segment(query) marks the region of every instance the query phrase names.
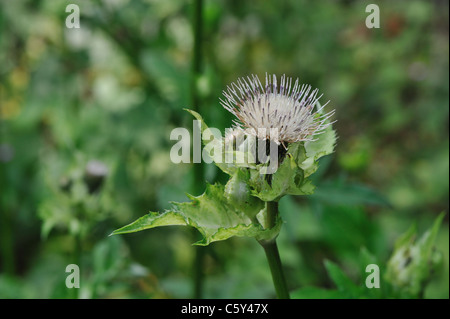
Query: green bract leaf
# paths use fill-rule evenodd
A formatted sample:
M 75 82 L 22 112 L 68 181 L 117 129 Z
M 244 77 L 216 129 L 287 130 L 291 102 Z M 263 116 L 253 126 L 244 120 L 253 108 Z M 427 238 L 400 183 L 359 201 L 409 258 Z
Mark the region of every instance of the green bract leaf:
M 324 130 L 322 134 L 318 135 L 316 141 L 310 141 L 304 143 L 305 153 L 304 157 L 299 158 L 298 164 L 300 168 L 304 170 L 304 176 L 307 177 L 314 173 L 317 170 L 318 166 L 317 160 L 321 157 L 333 153 L 336 142 L 336 134 L 330 125 Z
M 230 201 L 225 195 L 226 194 L 224 186 L 217 184 L 215 185 L 207 185 L 205 193 L 197 197 L 189 196 L 192 201 L 183 203 L 173 203 L 173 209 L 160 213 L 150 213 L 140 218 L 134 222 L 115 231 L 111 234 L 122 234 L 135 232 L 160 226 L 179 225 L 188 225 L 194 227 L 203 235 L 203 239 L 195 244 L 200 245 L 207 245 L 212 242 L 217 241 L 224 240 L 234 236 L 239 236 L 254 237 L 259 240 L 270 240 L 276 237 L 280 230 L 281 226 L 281 219 L 277 222 L 276 226 L 271 229 L 265 229 L 258 223 L 252 222 L 251 218 L 244 213 L 233 204 Z M 254 213 L 249 205 L 245 211 L 250 214 Z M 255 203 L 262 210 L 266 209 L 259 203 Z M 239 199 L 246 202 L 246 197 Z M 227 196 L 233 196 L 229 192 Z
M 397 240 L 393 254 L 388 262 L 386 274 L 386 280 L 391 283 L 397 293 L 402 297 L 409 297 L 416 298 L 423 294 L 426 284 L 432 275 L 442 263 L 442 254 L 434 249 L 434 245 L 439 228 L 446 213 L 442 213 L 436 219 L 432 227 L 427 231 L 423 235 L 420 239 L 416 241 L 416 230 L 415 226 L 411 227 L 408 231 Z
M 305 180 L 303 170 L 298 167 L 294 158 L 294 157 L 288 154 L 276 172 L 271 175 L 271 180 L 270 185 L 266 175 L 261 175 L 256 172 L 252 175 L 252 178 L 249 182 L 252 187 L 252 194 L 264 201 L 278 201 L 283 196 L 287 194 L 294 195 L 305 195 L 313 193 L 314 187 L 309 180 Z
M 224 159 L 225 153 L 220 152 L 218 153 L 214 153 L 211 158 L 215 165 L 219 168 L 224 172 L 230 175 L 232 175 L 236 172 L 237 168 L 233 163 L 226 163 Z M 206 151 L 214 148 L 218 149 L 223 150 L 223 141 L 222 137 L 216 136 L 216 138 L 209 142 L 205 144 Z M 194 116 L 200 122 L 201 126 L 200 131 L 201 129 L 202 136 L 209 128 L 206 124 L 201 115 L 193 110 L 185 109 L 188 112 Z
M 264 202 L 257 198 L 251 195 L 250 187 L 248 184 L 249 175 L 249 171 L 245 169 L 240 169 L 236 171 L 236 172 L 228 182 L 225 187 L 225 196 L 229 202 L 235 209 L 244 213 L 252 220 L 254 221 L 257 215 L 264 207 Z
M 333 152 L 336 140 L 336 134 L 330 125 L 321 134 L 317 135 L 315 141 L 301 142 L 291 143 L 284 158 L 280 159 L 281 163 L 273 174 L 261 174 L 268 164 L 259 164 L 253 163 L 250 159 L 255 160 L 243 145 L 238 145 L 232 152 L 235 157 L 240 156 L 244 159 L 243 163 L 225 163 L 226 151 L 221 154 L 213 154 L 212 159 L 220 169 L 234 178 L 236 172 L 246 170 L 249 172 L 242 175 L 240 179 L 241 183 L 245 183 L 251 187 L 251 195 L 257 197 L 263 201 L 278 201 L 283 195 L 311 195 L 314 191 L 314 187 L 311 182 L 307 177 L 314 173 L 318 167 L 318 159 Z M 201 122 L 201 129 L 202 133 L 209 129 L 200 114 L 190 110 L 186 110 Z M 205 147 L 225 147 L 222 138 L 208 143 Z

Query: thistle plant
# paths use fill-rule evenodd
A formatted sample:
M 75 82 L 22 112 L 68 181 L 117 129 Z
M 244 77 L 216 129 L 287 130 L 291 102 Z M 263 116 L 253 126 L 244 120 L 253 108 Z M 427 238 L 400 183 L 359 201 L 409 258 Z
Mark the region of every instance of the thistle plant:
M 227 87 L 220 102 L 222 106 L 236 116 L 233 127 L 226 132 L 224 136 L 214 136 L 200 114 L 192 110 L 188 110 L 199 123 L 202 134 L 214 137 L 204 145 L 213 162 L 230 177 L 226 185 L 216 184 L 212 185 L 208 184 L 204 193 L 197 197 L 189 195 L 190 202 L 172 204 L 172 208 L 162 213 L 151 212 L 132 223 L 113 232 L 113 234 L 124 234 L 166 225 L 187 225 L 196 228 L 204 237 L 195 245 L 205 245 L 235 236 L 253 237 L 261 244 L 266 254 L 278 298 L 289 298 L 289 295 L 276 242 L 282 223 L 278 208 L 278 202 L 284 195 L 308 195 L 314 193 L 314 186 L 308 178 L 318 169 L 318 158 L 333 153 L 336 137 L 330 119 L 335 111 L 325 113 L 324 108 L 327 103 L 321 105 L 319 91 L 283 75 L 278 83 L 276 76 L 266 75 L 264 86 L 256 75 L 250 77 L 241 78 Z

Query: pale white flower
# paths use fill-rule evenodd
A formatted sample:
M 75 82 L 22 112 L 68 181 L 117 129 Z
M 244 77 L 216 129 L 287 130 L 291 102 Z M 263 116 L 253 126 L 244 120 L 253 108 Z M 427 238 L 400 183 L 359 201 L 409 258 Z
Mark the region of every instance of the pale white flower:
M 311 85 L 299 84 L 298 78 L 292 86 L 292 78 L 282 75 L 278 85 L 276 75 L 270 76 L 266 75 L 265 87 L 256 75 L 250 77 L 238 79 L 236 83 L 227 86 L 227 90 L 222 92 L 226 99 L 220 99 L 222 106 L 236 116 L 238 120 L 233 121 L 237 128 L 245 129 L 245 131 L 261 139 L 269 139 L 279 144 L 291 143 L 301 141 L 314 141 L 316 135 L 321 134 L 331 123 L 327 120 L 334 114 L 334 110 L 322 115 L 322 110 L 328 102 L 321 106 L 318 102 L 322 95 L 318 96 L 318 89 L 311 90 Z M 270 134 L 271 129 L 276 130 L 278 134 Z

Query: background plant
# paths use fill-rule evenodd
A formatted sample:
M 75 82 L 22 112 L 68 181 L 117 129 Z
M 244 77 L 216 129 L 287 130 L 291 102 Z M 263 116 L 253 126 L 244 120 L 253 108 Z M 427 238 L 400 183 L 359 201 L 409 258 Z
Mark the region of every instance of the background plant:
M 172 143 L 168 138 L 172 127 L 188 127 L 192 117 L 180 109 L 189 106 L 189 82 L 192 48 L 191 3 L 183 1 L 128 1 L 79 3 L 82 14 L 80 34 L 64 28 L 66 0 L 22 1 L 0 1 L 0 104 L 1 110 L 0 219 L 0 295 L 4 297 L 67 297 L 63 270 L 72 258 L 72 237 L 63 225 L 54 228 L 44 240 L 40 232 L 45 221 L 39 218 L 40 207 L 58 197 L 49 189 L 72 170 L 81 171 L 90 159 L 102 160 L 110 169 L 106 189 L 114 199 L 114 210 L 107 205 L 101 223 L 95 222 L 85 242 L 84 283 L 96 282 L 97 297 L 190 297 L 192 288 L 192 235 L 188 230 L 165 228 L 128 236 L 105 238 L 111 231 L 151 210 L 161 211 L 169 207 L 169 200 L 186 201 L 185 192 L 192 186 L 193 172 L 190 165 L 173 165 L 167 161 Z M 423 1 L 380 1 L 381 29 L 369 30 L 364 26 L 366 1 L 309 1 L 263 2 L 205 1 L 205 42 L 204 71 L 199 83 L 205 110 L 202 114 L 206 121 L 223 130 L 231 121 L 231 116 L 218 105 L 217 98 L 225 84 L 244 74 L 285 73 L 325 90 L 337 112 L 339 139 L 335 156 L 324 159 L 313 178 L 317 188 L 315 194 L 306 198 L 285 197 L 280 203 L 280 211 L 286 223 L 278 242 L 291 288 L 309 286 L 335 289 L 324 265 L 325 258 L 332 261 L 355 283 L 359 284 L 362 245 L 378 259 L 382 268 L 392 255 L 396 239 L 416 222 L 419 235 L 431 226 L 438 213 L 448 209 L 448 3 Z M 254 241 L 240 238 L 213 244 L 205 256 L 205 297 L 274 297 L 263 253 Z M 444 217 L 435 245 L 443 254 L 443 266 L 426 287 L 424 297 L 448 298 L 448 217 Z M 224 181 L 226 177 L 210 164 L 205 167 L 206 181 Z

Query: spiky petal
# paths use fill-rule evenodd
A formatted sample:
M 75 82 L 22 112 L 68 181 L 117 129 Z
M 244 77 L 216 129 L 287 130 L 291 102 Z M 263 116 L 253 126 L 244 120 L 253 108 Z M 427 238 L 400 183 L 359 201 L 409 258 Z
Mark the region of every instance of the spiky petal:
M 318 96 L 318 89 L 311 90 L 311 85 L 299 84 L 298 78 L 292 85 L 292 78 L 283 75 L 278 85 L 276 75 L 270 76 L 266 75 L 265 87 L 256 75 L 250 77 L 238 79 L 236 83 L 229 85 L 223 93 L 225 99 L 220 99 L 222 106 L 236 116 L 238 120 L 234 122 L 236 126 L 242 128 L 261 139 L 270 139 L 278 143 L 291 143 L 301 141 L 314 141 L 316 135 L 321 134 L 331 123 L 327 120 L 334 114 L 334 110 L 325 114 L 321 112 L 328 102 L 318 108 L 318 102 L 322 95 Z M 269 133 L 271 128 L 278 131 L 276 138 Z

